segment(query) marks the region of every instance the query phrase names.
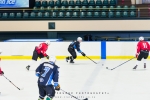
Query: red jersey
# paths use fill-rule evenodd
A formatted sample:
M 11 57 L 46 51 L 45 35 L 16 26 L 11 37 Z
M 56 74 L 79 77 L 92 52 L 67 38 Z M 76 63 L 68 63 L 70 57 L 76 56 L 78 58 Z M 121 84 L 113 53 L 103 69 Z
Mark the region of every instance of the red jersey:
M 150 51 L 150 46 L 148 42 L 146 41 L 139 41 L 137 45 L 137 53 L 140 53 L 141 50 L 145 50 Z
M 0 74 L 2 71 L 0 66 L 0 68 Z
M 36 47 L 36 50 L 38 54 L 42 54 L 41 53 L 46 57 L 47 56 L 46 52 L 48 48 L 48 45 L 45 43 L 41 43 L 40 45 Z

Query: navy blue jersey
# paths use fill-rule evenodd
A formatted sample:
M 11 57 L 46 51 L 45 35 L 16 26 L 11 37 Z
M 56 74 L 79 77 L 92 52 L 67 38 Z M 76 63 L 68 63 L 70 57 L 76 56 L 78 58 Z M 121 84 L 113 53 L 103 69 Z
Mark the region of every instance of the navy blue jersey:
M 46 86 L 49 85 L 51 85 L 53 80 L 54 83 L 58 83 L 59 75 L 59 69 L 58 71 L 59 67 L 58 66 L 51 62 L 45 62 L 41 64 L 41 66 L 40 64 L 36 70 L 36 75 L 40 78 L 38 80 L 38 84 Z
M 80 50 L 80 42 L 76 41 L 74 42 L 72 42 L 69 46 L 69 48 L 76 49 L 79 53 L 83 52 Z

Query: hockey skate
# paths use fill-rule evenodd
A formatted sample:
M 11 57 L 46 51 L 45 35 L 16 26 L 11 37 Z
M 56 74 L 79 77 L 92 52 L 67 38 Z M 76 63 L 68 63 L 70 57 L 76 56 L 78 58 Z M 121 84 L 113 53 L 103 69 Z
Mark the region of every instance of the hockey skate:
M 137 65 L 132 69 L 136 70 L 137 66 Z
M 68 62 L 69 58 L 70 57 L 66 57 L 66 62 Z
M 29 65 L 25 68 L 29 71 L 30 66 Z
M 74 61 L 72 60 L 70 60 L 70 63 L 74 63 Z

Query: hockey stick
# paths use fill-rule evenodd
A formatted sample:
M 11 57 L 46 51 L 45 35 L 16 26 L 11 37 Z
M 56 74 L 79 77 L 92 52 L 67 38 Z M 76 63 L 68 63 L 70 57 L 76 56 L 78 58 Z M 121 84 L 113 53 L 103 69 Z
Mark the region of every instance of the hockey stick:
M 80 99 L 79 99 L 76 97 L 65 91 L 61 89 L 59 90 L 61 90 L 72 97 L 78 100 L 82 100 Z M 84 100 L 88 100 L 88 98 L 84 98 L 86 99 L 81 99 Z
M 120 66 L 121 66 L 126 63 L 130 61 L 136 57 L 134 57 L 125 62 L 111 69 L 110 69 L 107 67 L 105 68 L 109 70 L 113 70 Z
M 13 84 L 8 78 L 3 75 L 7 80 L 19 90 L 24 90 L 20 88 Z
M 97 63 L 87 56 L 86 57 L 92 61 L 96 64 L 97 64 Z

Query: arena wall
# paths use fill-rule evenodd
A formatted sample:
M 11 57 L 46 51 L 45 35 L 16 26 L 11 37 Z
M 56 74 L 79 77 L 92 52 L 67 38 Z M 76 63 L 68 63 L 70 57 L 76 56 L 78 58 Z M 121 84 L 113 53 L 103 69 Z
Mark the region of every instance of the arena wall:
M 62 21 L 55 20 L 51 21 L 47 20 L 43 21 L 32 21 L 27 20 L 23 21 L 0 21 L 0 31 L 19 31 L 150 31 L 150 27 L 149 29 L 150 24 L 150 20 L 60 20 Z M 48 23 L 50 22 L 55 22 L 55 29 L 49 29 Z
M 136 50 L 136 48 L 137 42 L 108 42 L 104 41 L 102 42 L 98 41 L 100 42 L 82 42 L 81 45 L 81 50 L 87 54 L 87 56 L 91 57 L 93 59 L 113 59 L 129 59 L 135 56 Z M 8 59 L 12 60 L 12 59 L 16 60 L 17 59 L 21 60 L 26 59 L 31 59 L 32 53 L 34 49 L 40 42 L 0 42 L 0 50 L 1 48 L 3 52 L 2 53 L 0 56 L 3 59 Z M 63 59 L 67 56 L 70 55 L 67 49 L 70 42 L 52 42 L 47 52 L 48 55 L 54 55 L 58 58 L 56 59 Z M 78 59 L 88 59 L 85 57 L 83 57 L 79 52 L 78 55 Z
M 0 56 L 3 59 L 15 59 L 13 60 L 17 59 L 21 60 L 22 59 L 31 59 L 32 54 L 35 47 L 36 46 L 40 44 L 40 42 L 0 42 L 0 50 L 1 48 L 3 52 L 2 53 Z M 54 55 L 58 58 L 56 59 L 65 59 L 66 56 L 71 55 L 68 52 L 68 47 L 70 43 L 71 42 L 52 42 L 47 52 L 48 55 Z M 85 52 L 88 56 L 94 59 L 100 59 L 101 53 L 101 43 L 99 42 L 82 42 L 81 45 L 81 50 Z M 86 57 L 81 56 L 80 52 L 79 54 L 78 52 L 78 59 L 86 59 Z

